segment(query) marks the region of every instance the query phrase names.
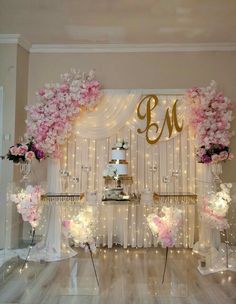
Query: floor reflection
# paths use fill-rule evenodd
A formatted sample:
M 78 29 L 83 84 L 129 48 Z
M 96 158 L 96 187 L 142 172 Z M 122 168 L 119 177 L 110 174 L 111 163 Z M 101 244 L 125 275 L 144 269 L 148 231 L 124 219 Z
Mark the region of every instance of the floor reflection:
M 221 300 L 227 303 L 234 303 L 236 296 L 235 286 L 236 280 L 236 274 L 231 272 L 206 276 L 202 276 L 197 270 L 197 257 L 191 254 L 191 250 L 171 250 L 168 259 L 165 282 L 161 284 L 165 257 L 165 249 L 132 249 L 126 250 L 118 247 L 111 249 L 99 249 L 94 257 L 95 266 L 98 273 L 100 288 L 98 288 L 91 260 L 89 254 L 78 248 L 78 256 L 66 260 L 55 262 L 28 262 L 28 267 L 20 273 L 23 261 L 14 257 L 0 268 L 0 303 L 22 303 L 27 304 L 50 303 L 54 304 L 63 303 L 69 304 L 74 303 L 99 303 L 103 304 L 130 303 L 209 303 Z

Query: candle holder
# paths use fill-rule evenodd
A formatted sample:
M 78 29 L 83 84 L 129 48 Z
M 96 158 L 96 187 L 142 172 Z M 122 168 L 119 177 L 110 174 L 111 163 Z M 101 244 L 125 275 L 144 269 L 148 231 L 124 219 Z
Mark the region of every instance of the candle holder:
M 89 165 L 83 165 L 82 164 L 81 169 L 86 172 L 90 172 L 91 170 L 91 166 Z
M 170 183 L 170 177 L 168 176 L 163 176 L 162 178 L 162 182 L 168 184 L 166 183 Z
M 79 177 L 73 177 L 71 178 L 73 183 L 75 184 L 79 183 L 79 179 L 80 181 Z
M 172 177 L 176 177 L 175 178 L 179 177 L 179 170 L 173 170 L 172 173 Z
M 157 172 L 158 168 L 158 165 L 156 164 L 149 166 L 149 171 L 153 172 Z
M 68 190 L 69 180 L 70 175 L 68 170 L 64 169 L 60 169 L 62 170 L 59 170 L 59 172 L 61 176 L 62 187 L 62 191 L 65 192 Z

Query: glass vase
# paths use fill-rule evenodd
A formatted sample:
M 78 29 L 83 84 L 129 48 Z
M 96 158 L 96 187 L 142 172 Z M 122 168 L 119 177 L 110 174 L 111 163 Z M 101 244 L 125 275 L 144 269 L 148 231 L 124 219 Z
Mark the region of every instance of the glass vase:
M 21 182 L 26 182 L 28 179 L 31 172 L 31 162 L 25 161 L 24 162 L 20 162 L 20 172 L 22 176 Z
M 220 183 L 222 181 L 220 177 L 220 176 L 222 173 L 222 164 L 220 163 L 213 163 L 215 164 L 211 164 L 211 171 L 214 178 L 214 180 L 216 183 Z

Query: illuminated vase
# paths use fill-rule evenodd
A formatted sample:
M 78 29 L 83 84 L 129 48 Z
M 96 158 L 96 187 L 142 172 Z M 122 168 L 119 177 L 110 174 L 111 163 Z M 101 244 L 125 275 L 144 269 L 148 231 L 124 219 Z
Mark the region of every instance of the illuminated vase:
M 221 181 L 220 175 L 222 174 L 222 164 L 220 163 L 213 163 L 215 164 L 211 164 L 211 171 L 214 178 L 214 180 L 216 183 L 220 183 Z

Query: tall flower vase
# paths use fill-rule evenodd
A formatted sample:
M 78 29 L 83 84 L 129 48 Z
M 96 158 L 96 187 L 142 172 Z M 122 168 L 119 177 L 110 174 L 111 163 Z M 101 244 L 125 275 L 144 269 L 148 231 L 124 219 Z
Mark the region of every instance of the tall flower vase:
M 63 215 L 62 208 L 59 202 L 44 204 L 46 220 L 46 231 L 41 240 L 33 249 L 30 254 L 29 260 L 39 261 L 44 260 L 49 262 L 52 261 L 57 261 L 74 256 L 78 253 L 69 247 L 68 238 L 64 234 L 62 225 Z M 47 172 L 48 192 L 52 194 L 58 194 L 62 193 L 62 189 L 60 177 L 60 159 L 47 159 Z
M 215 164 L 208 165 L 204 164 L 199 164 L 198 162 L 197 167 L 197 176 L 198 198 L 198 210 L 200 211 L 202 207 L 203 202 L 203 198 L 208 195 L 209 192 L 214 191 L 214 188 L 216 188 L 216 184 L 214 178 L 220 175 L 220 166 L 215 166 Z M 218 249 L 220 245 L 220 236 L 219 232 L 215 229 L 210 229 L 201 219 L 200 213 L 199 214 L 199 241 L 194 244 L 193 250 L 199 253 L 204 256 L 207 256 L 209 253 Z M 214 171 L 216 175 L 211 171 Z
M 214 163 L 216 164 L 211 164 L 211 172 L 213 176 L 214 180 L 214 181 L 216 185 L 222 182 L 221 178 L 220 177 L 221 173 L 222 175 L 222 164 L 220 163 Z

